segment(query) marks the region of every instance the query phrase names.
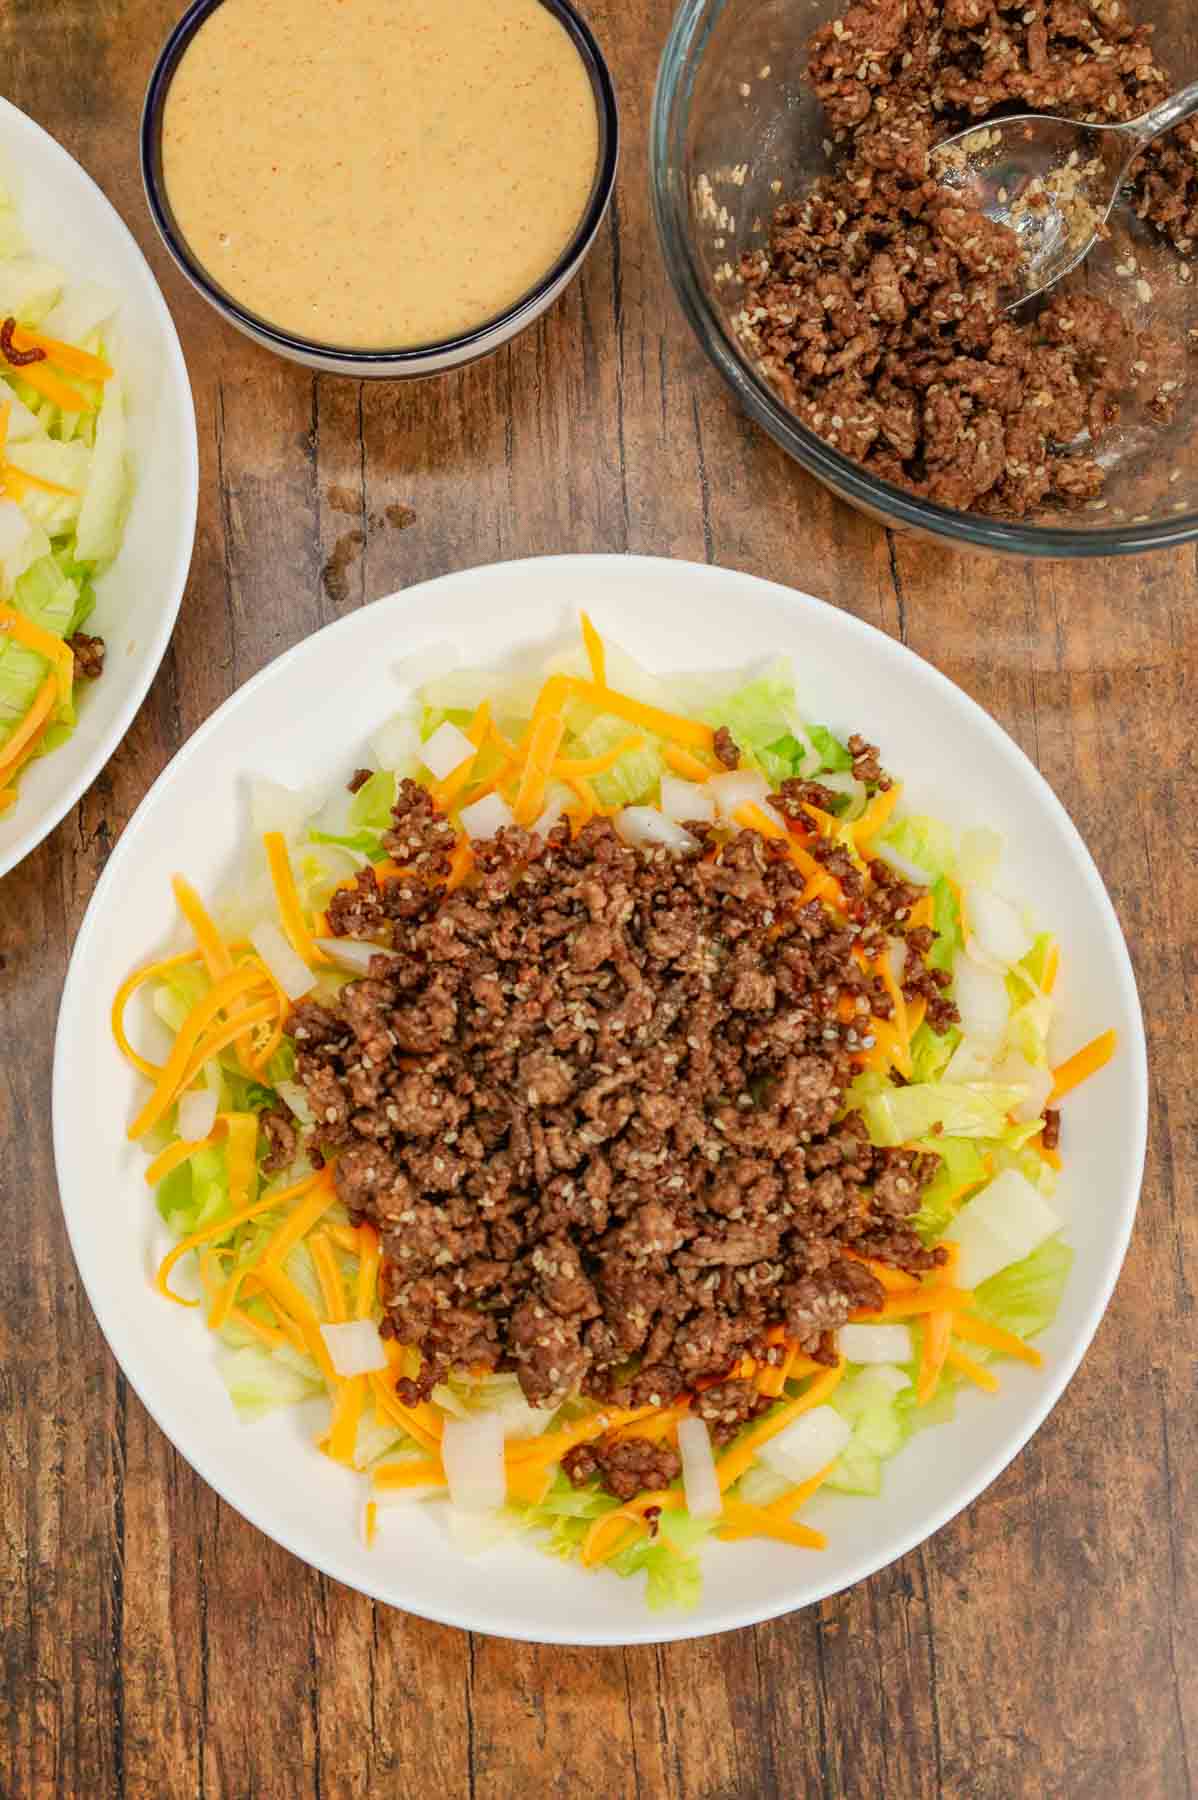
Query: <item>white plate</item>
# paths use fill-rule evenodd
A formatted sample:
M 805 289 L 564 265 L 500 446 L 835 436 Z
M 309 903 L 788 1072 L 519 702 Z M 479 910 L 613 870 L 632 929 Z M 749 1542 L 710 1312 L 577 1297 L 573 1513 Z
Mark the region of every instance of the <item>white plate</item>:
M 80 683 L 78 728 L 64 746 L 22 771 L 16 805 L 0 818 L 0 877 L 41 842 L 88 788 L 125 735 L 163 658 L 181 603 L 194 541 L 198 493 L 196 427 L 188 376 L 171 317 L 149 267 L 124 223 L 92 180 L 57 142 L 8 102 L 0 98 L 0 182 L 15 194 L 25 235 L 34 251 L 65 269 L 72 280 L 88 280 L 114 290 L 122 297 L 111 348 L 127 384 L 130 450 L 134 461 L 136 485 L 121 551 L 97 584 L 97 606 L 86 630 L 104 637 L 107 647 L 105 672 L 95 686 Z
M 1108 1302 L 1128 1241 L 1141 1179 L 1146 1127 L 1146 1055 L 1137 994 L 1119 926 L 1092 860 L 1059 803 L 1020 750 L 974 703 L 903 647 L 831 606 L 737 573 L 659 560 L 576 556 L 474 569 L 380 601 L 296 646 L 234 695 L 174 758 L 117 844 L 82 925 L 66 985 L 56 1048 L 54 1103 L 55 1146 L 64 1209 L 83 1280 L 110 1345 L 140 1397 L 182 1454 L 241 1513 L 302 1558 L 349 1585 L 424 1616 L 500 1635 L 572 1643 L 652 1641 L 698 1635 L 767 1619 L 846 1587 L 919 1543 L 985 1489 L 1041 1422 L 1074 1371 Z M 472 1560 L 453 1552 L 439 1523 L 416 1512 L 387 1515 L 381 1544 L 369 1551 L 357 1541 L 358 1482 L 313 1450 L 294 1414 L 243 1429 L 234 1422 L 202 1323 L 154 1297 L 148 1281 L 154 1209 L 144 1180 L 145 1154 L 123 1138 L 140 1085 L 115 1050 L 108 1029 L 109 1000 L 122 977 L 179 936 L 169 884 L 177 869 L 211 895 L 230 866 L 245 812 L 245 777 L 260 772 L 293 786 L 345 780 L 360 760 L 367 735 L 397 707 L 399 659 L 450 639 L 467 663 L 499 662 L 572 629 L 579 608 L 654 668 L 730 667 L 781 648 L 794 653 L 806 716 L 839 729 L 867 731 L 905 780 L 910 800 L 959 825 L 986 822 L 1007 833 L 1009 887 L 1033 899 L 1043 923 L 1062 935 L 1063 1042 L 1074 1047 L 1112 1025 L 1121 1038 L 1117 1059 L 1069 1102 L 1060 1204 L 1078 1257 L 1058 1320 L 1042 1339 L 1046 1368 L 1004 1367 L 999 1396 L 964 1395 L 956 1423 L 919 1436 L 889 1467 L 882 1500 L 819 1495 L 806 1516 L 829 1532 L 830 1548 L 818 1554 L 755 1544 L 713 1546 L 699 1610 L 675 1617 L 647 1612 L 639 1584 L 558 1564 L 514 1543 Z

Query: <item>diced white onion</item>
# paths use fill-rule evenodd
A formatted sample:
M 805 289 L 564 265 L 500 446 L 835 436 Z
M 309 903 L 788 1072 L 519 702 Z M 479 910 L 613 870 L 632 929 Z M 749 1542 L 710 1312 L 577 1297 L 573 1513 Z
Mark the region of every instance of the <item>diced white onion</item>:
M 932 885 L 935 878 L 926 871 L 902 855 L 884 841 L 875 839 L 871 842 L 870 853 L 872 857 L 882 861 L 907 882 L 916 886 L 927 887 Z
M 464 1420 L 450 1418 L 445 1421 L 441 1443 L 441 1453 L 453 1505 L 469 1512 L 481 1512 L 502 1507 L 506 1498 L 506 1479 L 502 1420 L 494 1413 L 478 1413 Z
M 680 1421 L 678 1427 L 678 1444 L 682 1462 L 682 1476 L 687 1508 L 693 1519 L 719 1518 L 724 1508 L 708 1426 L 703 1419 L 689 1417 Z
M 879 1364 L 871 1367 L 861 1378 L 885 1388 L 892 1393 L 898 1393 L 912 1386 L 911 1378 L 901 1369 L 891 1364 Z
M 1010 1002 L 1004 978 L 991 970 L 982 968 L 966 957 L 958 956 L 953 965 L 953 996 L 960 1012 L 962 1028 L 966 1035 L 997 1046 L 1006 1028 L 1010 1013 Z
M 675 821 L 666 817 L 654 807 L 625 807 L 613 820 L 616 831 L 628 844 L 642 848 L 663 848 L 678 853 L 692 852 L 699 848 L 698 841 Z
M 769 784 L 763 776 L 750 769 L 728 771 L 713 776 L 703 785 L 714 802 L 720 816 L 729 820 L 743 805 L 752 804 L 765 807 L 771 791 Z
M 1013 1262 L 1022 1261 L 1060 1228 L 1062 1222 L 1035 1187 L 1019 1171 L 1007 1170 L 1000 1174 L 960 1210 L 946 1236 L 960 1245 L 957 1279 L 962 1287 L 973 1288 Z
M 906 1324 L 847 1324 L 839 1329 L 839 1351 L 849 1362 L 863 1364 L 902 1364 L 911 1361 L 913 1353 L 910 1329 Z
M 887 941 L 886 957 L 890 972 L 896 985 L 901 985 L 906 967 L 907 946 L 901 938 L 891 937 Z
M 445 720 L 420 747 L 419 754 L 422 763 L 438 781 L 443 780 L 475 753 L 475 747 L 462 731 L 449 720 Z
M 414 714 L 401 712 L 386 721 L 370 739 L 370 748 L 381 769 L 394 770 L 408 764 L 416 758 L 420 749 L 418 722 Z
M 1054 1084 L 1053 1076 L 1050 1070 L 1032 1064 L 1016 1052 L 1010 1052 L 994 1070 L 993 1080 L 1001 1085 L 1024 1087 L 1027 1097 L 1012 1108 L 1011 1115 L 1017 1123 L 1029 1123 L 1042 1114 Z
M 460 666 L 461 656 L 456 646 L 447 642 L 442 642 L 410 655 L 399 662 L 395 668 L 396 677 L 404 685 L 417 690 L 430 681 L 448 674 Z
M 344 1323 L 322 1324 L 320 1330 L 335 1372 L 338 1376 L 346 1378 L 386 1369 L 388 1364 L 385 1348 L 376 1324 L 370 1320 L 356 1320 Z
M 311 1125 L 314 1121 L 306 1091 L 300 1083 L 285 1080 L 274 1083 L 275 1090 L 295 1117 L 304 1125 Z
M 484 796 L 473 804 L 463 809 L 459 815 L 462 826 L 472 840 L 488 839 L 497 835 L 500 830 L 515 824 L 511 809 L 498 792 Z
M 218 1110 L 218 1093 L 209 1087 L 202 1089 L 189 1089 L 179 1099 L 177 1111 L 177 1125 L 180 1138 L 189 1143 L 195 1143 L 207 1138 L 214 1126 Z
M 990 889 L 975 885 L 963 890 L 963 906 L 974 938 L 982 951 L 1007 967 L 1018 962 L 1031 950 L 1034 938 L 1017 909 L 1000 895 Z
M 373 958 L 377 956 L 387 956 L 392 954 L 382 946 L 366 941 L 343 938 L 315 939 L 317 948 L 338 966 L 354 974 L 367 975 Z
M 667 775 L 661 778 L 661 812 L 668 819 L 680 824 L 692 821 L 714 822 L 716 810 L 715 796 L 709 792 L 707 784 Z
M 824 1468 L 841 1454 L 852 1435 L 852 1428 L 832 1406 L 822 1405 L 799 1418 L 782 1432 L 762 1446 L 759 1455 L 769 1466 L 795 1483 L 803 1482 Z
M 289 1000 L 298 1000 L 316 985 L 316 976 L 286 940 L 278 927 L 269 921 L 262 921 L 251 929 L 249 937 L 271 976 Z

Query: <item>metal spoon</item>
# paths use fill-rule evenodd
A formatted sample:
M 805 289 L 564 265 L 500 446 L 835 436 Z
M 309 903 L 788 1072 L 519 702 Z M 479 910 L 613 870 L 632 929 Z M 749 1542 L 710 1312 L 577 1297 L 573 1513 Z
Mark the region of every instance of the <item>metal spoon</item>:
M 972 125 L 937 146 L 932 153 L 935 178 L 973 207 L 1017 233 L 1022 251 L 1018 263 L 1007 272 L 1006 287 L 1017 291 L 1006 307 L 1017 307 L 1062 279 L 1086 257 L 1105 225 L 1134 160 L 1159 135 L 1198 114 L 1197 81 L 1134 120 L 1110 125 L 1092 125 L 1041 114 L 1023 114 Z

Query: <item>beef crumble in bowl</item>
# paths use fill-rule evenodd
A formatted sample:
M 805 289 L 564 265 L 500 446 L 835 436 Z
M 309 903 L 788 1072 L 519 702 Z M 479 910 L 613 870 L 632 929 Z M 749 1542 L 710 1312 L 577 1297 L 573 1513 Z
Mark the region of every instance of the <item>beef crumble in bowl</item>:
M 64 998 L 54 1077 L 55 1148 L 72 1245 L 105 1334 L 139 1394 L 185 1456 L 239 1511 L 311 1563 L 392 1605 L 502 1635 L 580 1643 L 696 1635 L 764 1619 L 844 1587 L 918 1543 L 985 1487 L 1039 1424 L 1076 1367 L 1111 1293 L 1133 1219 L 1144 1148 L 1143 1029 L 1122 937 L 1093 865 L 1059 805 L 1011 742 L 957 690 L 899 646 L 830 607 L 741 575 L 643 559 L 577 557 L 475 570 L 383 602 L 300 645 L 239 692 L 173 762 L 123 836 L 83 924 Z
M 1015 236 L 983 219 L 939 175 L 934 145 L 971 124 L 1013 112 L 1042 111 L 1109 122 L 1137 116 L 1193 74 L 1189 9 L 1176 0 L 1113 5 L 1107 0 L 861 0 L 683 0 L 662 60 L 652 124 L 653 193 L 659 232 L 676 293 L 705 350 L 752 417 L 829 488 L 886 525 L 998 552 L 1049 558 L 1127 553 L 1180 543 L 1198 534 L 1198 424 L 1192 377 L 1198 334 L 1198 287 L 1190 262 L 1198 232 L 1198 134 L 1184 125 L 1147 154 L 1112 213 L 1111 234 L 1050 296 L 1007 313 L 1002 269 L 1017 254 Z

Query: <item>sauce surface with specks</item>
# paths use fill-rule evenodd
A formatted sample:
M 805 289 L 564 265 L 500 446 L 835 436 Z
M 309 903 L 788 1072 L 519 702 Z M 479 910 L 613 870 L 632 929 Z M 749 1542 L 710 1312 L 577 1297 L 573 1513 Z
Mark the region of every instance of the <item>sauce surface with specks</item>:
M 178 227 L 197 261 L 238 304 L 286 332 L 324 344 L 385 351 L 435 343 L 475 329 L 516 303 L 547 275 L 580 224 L 592 190 L 599 150 L 599 120 L 588 71 L 566 30 L 539 0 L 225 0 L 198 30 L 172 78 L 162 121 L 163 180 Z

